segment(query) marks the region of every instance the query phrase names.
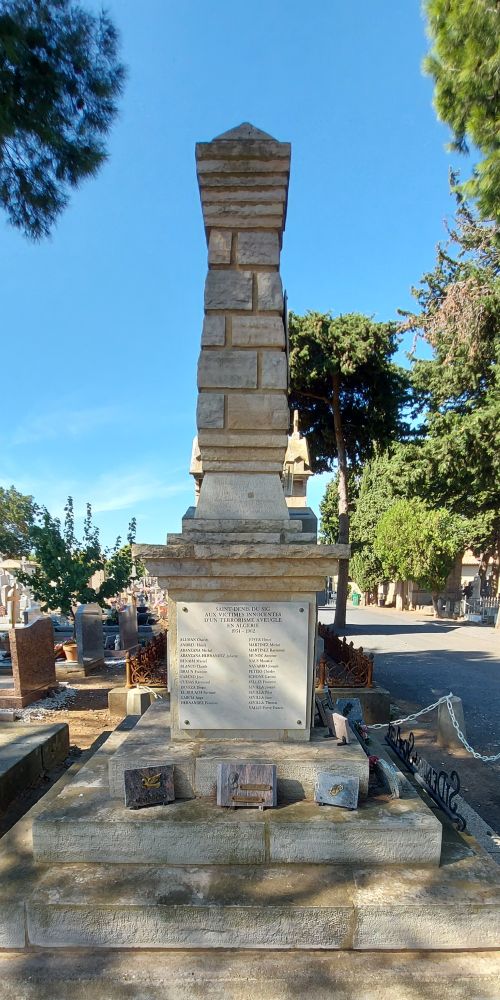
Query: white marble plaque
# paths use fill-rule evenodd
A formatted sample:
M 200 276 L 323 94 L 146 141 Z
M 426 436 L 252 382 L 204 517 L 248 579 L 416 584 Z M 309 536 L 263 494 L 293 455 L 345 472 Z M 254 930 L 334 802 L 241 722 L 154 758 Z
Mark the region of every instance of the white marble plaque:
M 306 729 L 308 632 L 308 604 L 296 602 L 267 602 L 215 603 L 198 602 L 177 605 L 179 680 L 178 678 L 179 727 L 185 729 Z

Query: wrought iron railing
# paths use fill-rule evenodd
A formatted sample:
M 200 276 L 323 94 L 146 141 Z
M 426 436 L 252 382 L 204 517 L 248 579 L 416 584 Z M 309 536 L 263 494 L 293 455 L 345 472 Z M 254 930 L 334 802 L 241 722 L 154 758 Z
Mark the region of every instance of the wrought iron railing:
M 320 623 L 318 627 L 318 634 L 324 641 L 325 657 L 320 661 L 317 680 L 318 686 L 339 687 L 373 687 L 374 658 L 372 654 L 366 654 L 361 647 L 355 648 L 352 641 L 348 643 L 345 637 L 341 640 L 330 627 Z
M 165 632 L 161 632 L 143 647 L 139 649 L 135 655 L 126 654 L 126 687 L 130 688 L 140 684 L 150 687 L 167 687 L 167 665 L 166 661 L 167 649 L 167 636 Z

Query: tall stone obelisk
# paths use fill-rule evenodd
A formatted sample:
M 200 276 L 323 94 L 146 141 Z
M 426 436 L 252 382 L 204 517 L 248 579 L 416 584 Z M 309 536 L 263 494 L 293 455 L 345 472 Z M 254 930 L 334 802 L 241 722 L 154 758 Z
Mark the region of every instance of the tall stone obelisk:
M 324 578 L 335 574 L 339 558 L 348 558 L 349 546 L 317 546 L 297 518 L 291 521 L 283 492 L 282 475 L 290 418 L 287 399 L 288 362 L 279 261 L 286 214 L 291 145 L 279 142 L 247 123 L 196 147 L 197 170 L 208 249 L 208 271 L 205 288 L 205 310 L 198 373 L 197 427 L 203 474 L 198 506 L 187 511 L 180 535 L 168 535 L 166 546 L 138 545 L 136 551 L 169 594 L 169 654 L 172 738 L 181 739 L 309 740 L 312 714 L 316 623 L 316 593 L 324 588 Z

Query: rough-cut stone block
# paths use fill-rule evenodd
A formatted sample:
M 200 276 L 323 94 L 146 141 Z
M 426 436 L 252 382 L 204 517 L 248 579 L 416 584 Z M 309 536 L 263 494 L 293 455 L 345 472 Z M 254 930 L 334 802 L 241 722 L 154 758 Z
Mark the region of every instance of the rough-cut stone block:
M 284 183 L 288 174 L 288 165 L 286 159 L 243 159 L 239 160 L 233 159 L 220 159 L 210 158 L 199 160 L 197 166 L 199 176 L 211 174 L 223 174 L 233 173 L 238 175 L 273 174 L 282 174 L 280 183 Z M 238 184 L 247 184 L 247 177 L 239 176 Z M 267 184 L 267 177 L 265 183 Z
M 228 270 L 210 270 L 207 275 L 205 287 L 205 309 L 252 309 L 252 272 Z
M 230 263 L 231 257 L 231 247 L 232 235 L 230 231 L 225 230 L 221 231 L 217 230 L 212 230 L 210 234 L 208 252 L 209 263 L 213 264 L 217 263 L 224 264 Z
M 285 347 L 285 332 L 281 317 L 270 316 L 266 317 L 255 316 L 234 316 L 232 320 L 232 340 L 233 346 Z
M 198 388 L 257 388 L 257 354 L 253 351 L 223 350 L 202 351 L 198 365 Z
M 257 231 L 257 232 L 248 231 L 238 234 L 237 251 L 237 262 L 243 264 L 254 264 L 279 265 L 279 260 L 280 250 L 278 233 Z
M 197 428 L 224 428 L 224 393 L 202 393 L 198 395 L 197 408 Z
M 257 274 L 258 310 L 277 310 L 282 311 L 283 307 L 283 296 L 281 279 L 278 272 L 262 272 Z
M 209 315 L 204 318 L 202 334 L 202 347 L 211 346 L 224 346 L 225 342 L 225 325 L 226 321 L 223 315 L 216 314 L 214 315 Z
M 289 414 L 288 403 L 285 395 L 280 393 L 275 395 L 262 393 L 250 395 L 251 394 L 228 395 L 228 416 L 227 423 L 228 429 L 245 429 L 284 430 L 288 429 L 289 421 Z
M 25 917 L 25 909 L 23 900 L 15 901 L 7 901 L 2 899 L 0 902 L 0 949 L 24 949 L 26 944 Z
M 213 203 L 203 204 L 203 213 L 206 226 L 232 226 L 244 221 L 248 224 L 244 228 L 252 228 L 258 225 L 265 224 L 269 218 L 281 220 L 276 228 L 281 228 L 284 211 L 284 205 L 279 203 L 257 203 L 244 205 L 231 203 Z
M 261 357 L 261 373 L 260 384 L 264 388 L 286 389 L 288 378 L 288 368 L 286 355 L 282 352 L 274 351 L 265 351 Z
M 261 190 L 257 188 L 249 189 L 239 186 L 232 190 L 212 188 L 202 188 L 202 200 L 203 204 L 220 203 L 231 203 L 238 204 L 242 202 L 263 204 L 267 202 L 277 203 L 286 201 L 287 192 L 285 187 Z

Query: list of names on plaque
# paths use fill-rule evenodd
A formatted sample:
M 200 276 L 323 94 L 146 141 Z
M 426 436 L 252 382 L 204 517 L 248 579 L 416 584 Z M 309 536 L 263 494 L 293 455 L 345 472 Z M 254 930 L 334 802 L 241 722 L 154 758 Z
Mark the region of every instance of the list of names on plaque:
M 197 602 L 178 606 L 179 720 L 181 727 L 195 729 L 251 729 L 306 728 L 308 623 L 308 605 L 291 602 L 217 604 Z

